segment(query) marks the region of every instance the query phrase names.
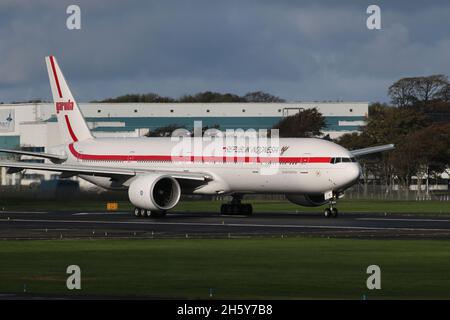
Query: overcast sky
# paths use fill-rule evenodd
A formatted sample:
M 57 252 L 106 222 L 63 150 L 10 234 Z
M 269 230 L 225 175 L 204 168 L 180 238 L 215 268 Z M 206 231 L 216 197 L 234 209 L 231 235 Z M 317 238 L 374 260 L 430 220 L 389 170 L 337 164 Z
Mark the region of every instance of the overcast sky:
M 450 75 L 450 1 L 334 1 L 264 0 L 254 1 L 236 0 L 124 1 L 120 0 L 78 1 L 43 0 L 39 1 L 1 0 L 0 5 L 0 101 L 6 102 L 39 98 L 50 100 L 50 90 L 43 56 L 51 54 L 56 56 L 77 100 L 86 101 L 130 93 L 153 92 L 174 97 L 206 90 L 244 94 L 250 91 L 263 90 L 292 101 L 309 100 L 388 101 L 387 87 L 400 77 L 426 75 L 439 73 Z M 81 30 L 68 30 L 66 26 L 66 9 L 72 3 L 81 7 Z M 381 8 L 381 30 L 368 30 L 366 26 L 368 4 L 378 4 Z

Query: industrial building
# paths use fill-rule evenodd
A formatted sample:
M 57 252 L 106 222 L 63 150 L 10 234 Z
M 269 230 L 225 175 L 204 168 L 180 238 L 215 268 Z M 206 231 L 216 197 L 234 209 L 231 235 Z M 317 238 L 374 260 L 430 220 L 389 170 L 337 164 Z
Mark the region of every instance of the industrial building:
M 202 121 L 203 126 L 219 126 L 220 130 L 233 129 L 269 129 L 284 117 L 295 114 L 304 109 L 315 108 L 326 118 L 326 127 L 323 131 L 325 135 L 335 138 L 346 133 L 358 131 L 360 126 L 364 125 L 368 112 L 368 102 L 293 102 L 291 103 L 80 103 L 80 107 L 95 137 L 137 137 L 142 136 L 152 130 L 169 125 L 177 125 L 189 128 L 193 127 L 195 121 Z M 53 103 L 26 103 L 24 104 L 0 104 L 0 148 L 13 149 L 19 148 L 31 151 L 45 152 L 47 148 L 60 143 L 59 136 L 59 129 L 56 119 Z M 1 173 L 1 185 L 8 185 L 20 184 L 25 185 L 56 178 L 57 174 L 28 171 L 24 174 L 7 175 L 3 167 Z M 44 160 L 21 157 L 26 161 L 36 161 L 40 162 Z M 0 154 L 4 158 L 12 155 Z

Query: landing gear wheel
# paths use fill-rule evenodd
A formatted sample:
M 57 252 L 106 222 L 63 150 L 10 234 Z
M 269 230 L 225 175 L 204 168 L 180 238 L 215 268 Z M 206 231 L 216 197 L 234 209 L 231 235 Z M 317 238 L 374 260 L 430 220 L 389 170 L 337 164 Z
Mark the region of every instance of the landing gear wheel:
M 167 211 L 153 211 L 146 209 L 139 208 L 135 207 L 134 210 L 134 216 L 138 217 L 153 218 L 157 218 L 164 217 L 167 213 Z
M 332 208 L 331 211 L 331 215 L 333 218 L 337 218 L 338 216 L 338 212 L 337 208 Z
M 324 210 L 324 214 L 326 218 L 337 218 L 338 216 L 338 209 L 335 207 L 337 203 L 337 199 L 339 198 L 339 194 L 335 192 L 333 192 L 333 196 L 332 197 L 329 201 L 329 207 Z

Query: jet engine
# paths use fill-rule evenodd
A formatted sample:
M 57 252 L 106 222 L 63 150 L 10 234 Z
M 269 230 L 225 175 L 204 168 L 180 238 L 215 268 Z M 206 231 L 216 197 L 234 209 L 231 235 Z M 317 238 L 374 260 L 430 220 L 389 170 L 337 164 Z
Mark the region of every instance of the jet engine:
M 323 194 L 316 194 L 312 195 L 308 194 L 301 194 L 299 195 L 286 195 L 287 199 L 291 202 L 295 204 L 302 205 L 300 206 L 313 207 L 320 206 L 325 204 L 329 202 L 326 200 Z
M 135 207 L 150 210 L 159 210 L 163 211 L 171 209 L 178 203 L 181 195 L 181 189 L 177 180 L 170 176 L 166 175 L 150 174 L 139 176 L 132 181 L 128 189 L 128 193 L 130 201 Z

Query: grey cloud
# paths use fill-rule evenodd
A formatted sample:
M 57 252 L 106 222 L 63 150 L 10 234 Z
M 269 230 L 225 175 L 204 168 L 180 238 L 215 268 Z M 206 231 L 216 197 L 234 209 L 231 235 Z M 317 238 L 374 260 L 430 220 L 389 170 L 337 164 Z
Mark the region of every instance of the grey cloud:
M 365 28 L 366 10 L 371 1 L 210 1 L 75 1 L 82 8 L 82 31 L 70 31 L 65 28 L 65 8 L 74 1 L 18 1 L 6 0 L 0 3 L 0 101 L 21 100 L 50 97 L 43 56 L 55 54 L 77 97 L 83 101 L 134 92 L 154 91 L 166 95 L 174 96 L 206 90 L 214 90 L 241 94 L 251 90 L 264 90 L 292 100 L 312 100 L 333 99 L 386 101 L 387 86 L 402 76 L 438 73 L 450 74 L 450 45 L 449 28 L 450 4 L 442 0 L 426 4 L 419 1 L 381 1 L 383 30 L 371 32 Z

